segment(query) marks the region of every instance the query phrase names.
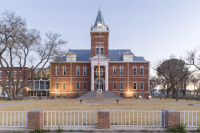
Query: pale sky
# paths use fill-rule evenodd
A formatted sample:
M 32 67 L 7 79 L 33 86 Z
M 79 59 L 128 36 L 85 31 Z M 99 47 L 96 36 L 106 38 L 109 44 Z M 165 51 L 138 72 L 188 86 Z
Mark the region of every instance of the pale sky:
M 90 49 L 90 27 L 94 24 L 100 5 L 104 20 L 110 31 L 109 44 L 110 49 L 130 49 L 137 56 L 144 56 L 145 60 L 151 61 L 152 66 L 159 59 L 167 58 L 172 54 L 178 57 L 182 56 L 186 56 L 186 51 L 193 49 L 195 47 L 200 45 L 200 0 L 83 0 L 18 0 L 0 0 L 0 12 L 4 11 L 5 9 L 13 11 L 27 20 L 28 28 L 34 28 L 40 31 L 42 36 L 44 36 L 45 32 L 52 31 L 61 34 L 64 40 L 68 41 L 67 47 L 73 49 Z

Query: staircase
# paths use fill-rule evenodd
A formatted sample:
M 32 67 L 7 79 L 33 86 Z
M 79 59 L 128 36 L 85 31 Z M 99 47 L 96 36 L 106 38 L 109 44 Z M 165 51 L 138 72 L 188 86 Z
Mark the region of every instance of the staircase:
M 91 91 L 82 96 L 77 98 L 77 99 L 81 99 L 84 100 L 85 99 L 90 100 L 94 100 L 96 98 L 97 92 L 95 91 Z M 112 99 L 110 100 L 114 99 L 112 100 L 122 99 L 122 97 L 119 97 L 114 94 L 111 92 L 107 91 L 103 91 L 103 95 L 104 99 L 108 99 L 106 100 Z

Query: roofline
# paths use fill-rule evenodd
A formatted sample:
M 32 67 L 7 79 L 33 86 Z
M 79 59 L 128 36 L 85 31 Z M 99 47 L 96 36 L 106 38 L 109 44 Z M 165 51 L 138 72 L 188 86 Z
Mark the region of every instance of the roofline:
M 52 61 L 48 63 L 90 63 L 90 61 L 80 61 L 72 62 L 62 61 L 54 62 L 56 61 Z
M 150 63 L 150 61 L 132 61 L 130 62 L 126 61 L 128 62 L 122 61 L 110 61 L 108 62 L 115 63 Z

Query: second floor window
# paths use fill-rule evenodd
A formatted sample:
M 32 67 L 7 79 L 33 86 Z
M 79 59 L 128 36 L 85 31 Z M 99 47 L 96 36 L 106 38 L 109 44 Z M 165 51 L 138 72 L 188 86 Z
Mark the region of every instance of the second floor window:
M 76 67 L 76 75 L 80 75 L 80 67 L 78 67 L 80 66 Z
M 120 75 L 123 75 L 123 66 L 120 66 Z
M 99 55 L 99 46 L 96 46 L 96 55 Z
M 104 55 L 104 48 L 105 47 L 101 46 L 101 55 Z
M 144 75 L 144 67 L 142 65 L 140 68 L 140 75 Z
M 120 82 L 120 90 L 123 90 L 123 82 Z
M 59 68 L 60 67 L 56 66 L 56 75 L 59 75 Z
M 66 75 L 66 66 L 63 66 L 63 75 Z
M 13 75 L 16 79 L 17 75 L 17 71 L 14 71 L 14 75 Z
M 113 90 L 116 90 L 116 84 L 117 83 L 113 82 Z
M 84 66 L 83 69 L 83 75 L 86 75 L 86 66 Z
M 116 66 L 113 66 L 113 75 L 116 75 Z
M 76 82 L 76 90 L 79 90 L 79 86 L 80 87 L 78 82 L 77 84 Z
M 135 65 L 133 68 L 133 75 L 137 75 L 137 67 Z
M 104 75 L 103 74 L 103 68 L 100 68 L 100 75 Z M 98 72 L 98 67 L 96 70 L 96 75 L 99 75 Z
M 141 90 L 145 89 L 144 88 L 144 84 L 145 83 L 141 82 L 140 87 Z
M 137 84 L 135 83 L 133 83 L 133 89 L 136 90 L 137 88 Z

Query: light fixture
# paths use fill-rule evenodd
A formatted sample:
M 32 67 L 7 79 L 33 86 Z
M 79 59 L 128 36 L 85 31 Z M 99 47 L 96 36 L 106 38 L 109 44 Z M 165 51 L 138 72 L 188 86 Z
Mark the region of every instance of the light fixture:
M 101 22 L 98 22 L 97 24 L 98 28 L 101 28 L 102 26 Z
M 151 98 L 151 96 L 148 97 Z

